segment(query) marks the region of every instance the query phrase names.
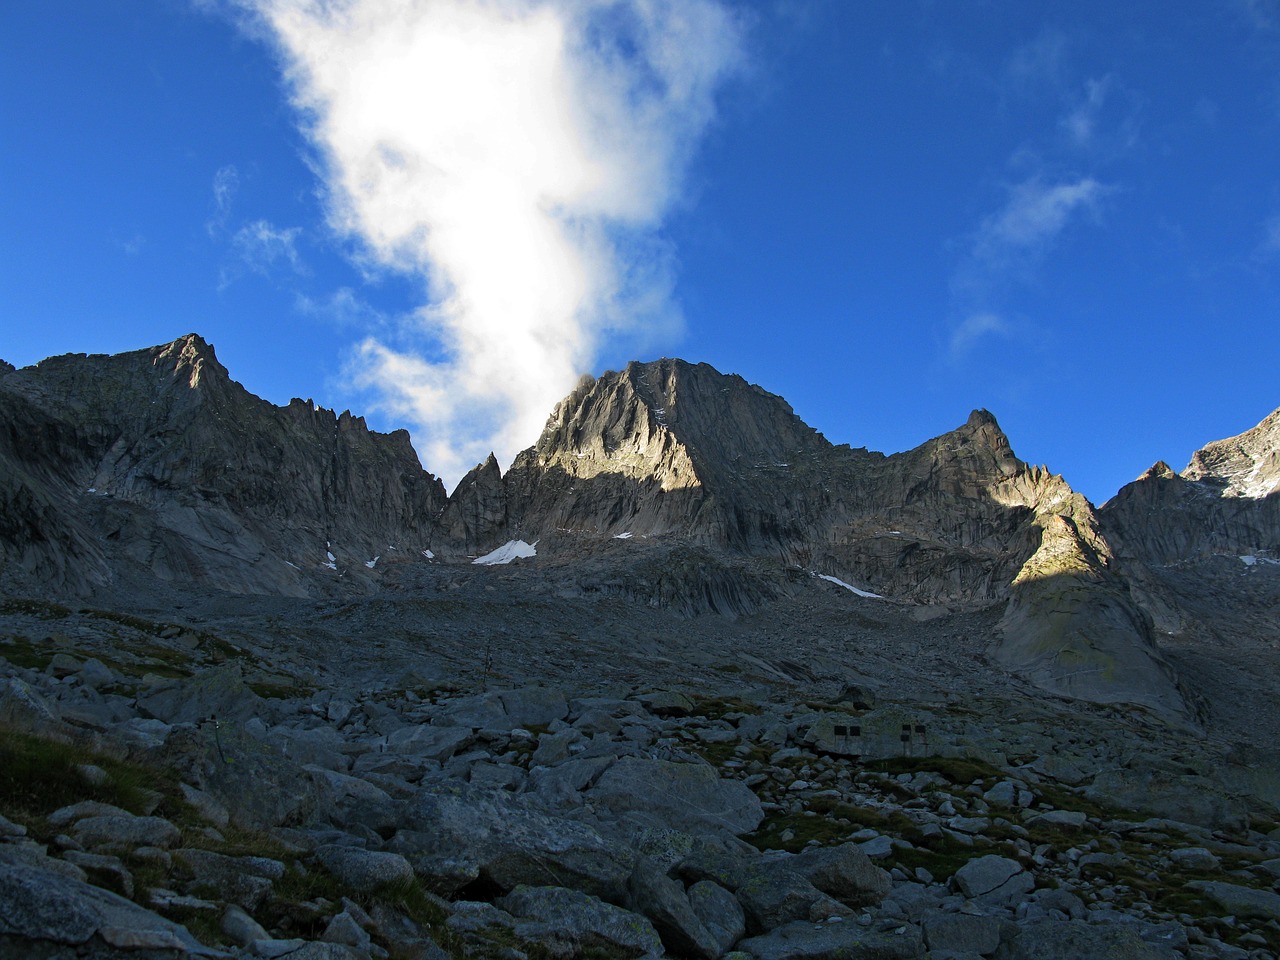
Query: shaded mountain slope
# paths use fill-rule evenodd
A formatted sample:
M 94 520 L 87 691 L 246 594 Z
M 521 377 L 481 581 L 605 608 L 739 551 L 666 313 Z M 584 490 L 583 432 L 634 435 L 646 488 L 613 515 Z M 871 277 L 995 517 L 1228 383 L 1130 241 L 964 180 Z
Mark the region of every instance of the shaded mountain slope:
M 167 345 L 114 356 L 64 355 L 0 378 L 0 399 L 5 415 L 0 451 L 5 460 L 6 522 L 17 529 L 2 545 L 15 568 L 73 593 L 132 569 L 165 580 L 191 580 L 234 592 L 303 594 L 315 588 L 315 576 L 349 571 L 359 579 L 365 561 L 397 552 L 413 553 L 445 502 L 443 486 L 420 467 L 404 431 L 384 436 L 368 431 L 362 419 L 325 410 L 298 399 L 282 409 L 253 396 L 232 380 L 207 343 L 193 334 Z M 74 565 L 57 560 L 59 554 L 77 557 Z

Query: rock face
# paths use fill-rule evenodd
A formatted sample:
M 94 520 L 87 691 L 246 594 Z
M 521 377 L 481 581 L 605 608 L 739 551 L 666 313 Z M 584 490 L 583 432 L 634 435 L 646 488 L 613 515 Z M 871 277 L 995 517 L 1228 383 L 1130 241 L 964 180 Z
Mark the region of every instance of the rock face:
M 1239 436 L 1208 444 L 1193 455 L 1187 467 L 1178 475 L 1162 461 L 1119 491 L 1100 511 L 1106 531 L 1121 557 L 1150 565 L 1165 565 L 1221 554 L 1237 556 L 1276 555 L 1280 552 L 1280 408 L 1255 427 Z
M 1193 713 L 1152 632 L 1179 620 L 1172 592 L 1150 569 L 1205 552 L 1271 559 L 1280 542 L 1280 410 L 1247 434 L 1205 447 L 1180 477 L 1161 467 L 1121 492 L 1100 515 L 1060 477 L 1019 461 L 993 415 L 976 410 L 961 427 L 905 452 L 887 455 L 830 443 L 774 394 L 705 365 L 665 359 L 586 379 L 556 407 L 536 444 L 519 455 L 505 476 L 492 456 L 469 473 L 451 496 L 418 463 L 405 433 L 375 434 L 347 412 L 339 416 L 297 399 L 281 409 L 254 397 L 233 381 L 205 341 L 192 334 L 167 345 L 112 357 L 64 356 L 22 370 L 0 369 L 0 577 L 68 595 L 156 583 L 269 595 L 324 596 L 374 591 L 389 570 L 434 559 L 457 562 L 514 540 L 542 543 L 541 556 L 608 557 L 562 586 L 569 593 L 616 597 L 689 615 L 747 615 L 799 590 L 809 575 L 899 604 L 945 605 L 951 611 L 1004 608 L 989 653 L 998 665 L 1051 692 L 1104 703 L 1135 703 L 1166 717 L 1185 719 Z
M 420 468 L 406 433 L 376 434 L 348 412 L 339 416 L 298 399 L 281 409 L 254 397 L 232 380 L 208 344 L 193 333 L 164 346 L 113 356 L 64 355 L 0 377 L 0 551 L 5 567 L 73 594 L 132 570 L 163 581 L 193 582 L 234 592 L 303 595 L 323 589 L 324 579 L 368 579 L 370 561 L 391 562 L 398 555 L 416 556 L 445 500 L 441 483 Z
M 1139 608 L 1114 570 L 1113 556 L 1091 505 L 1057 476 L 1018 460 L 993 415 L 976 410 L 962 427 L 904 453 L 889 456 L 833 445 L 798 419 L 784 400 L 706 366 L 665 359 L 586 381 L 557 407 L 537 444 L 518 457 L 507 477 L 509 535 L 531 539 L 567 529 L 598 536 L 674 536 L 747 554 L 780 554 L 799 566 L 870 586 L 874 592 L 897 600 L 968 605 L 1006 603 L 1001 637 L 992 651 L 998 663 L 1052 692 L 1090 700 L 1140 704 L 1164 716 L 1186 718 L 1189 708 L 1152 639 L 1150 619 Z M 713 608 L 734 605 L 705 562 L 692 580 L 703 595 L 727 599 Z

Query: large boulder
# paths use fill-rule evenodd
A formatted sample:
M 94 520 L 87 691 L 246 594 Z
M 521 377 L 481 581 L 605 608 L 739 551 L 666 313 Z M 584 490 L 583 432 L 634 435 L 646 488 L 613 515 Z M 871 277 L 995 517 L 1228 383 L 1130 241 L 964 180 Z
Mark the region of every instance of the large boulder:
M 197 723 L 215 718 L 222 722 L 242 723 L 265 712 L 266 702 L 253 691 L 245 681 L 240 663 L 233 661 L 201 671 L 189 679 L 172 683 L 138 698 L 138 706 L 146 715 L 170 724 L 185 723 Z
M 222 724 L 217 728 L 209 723 L 196 727 L 177 728 L 170 735 L 157 755 L 158 762 L 175 770 L 187 782 L 209 794 L 226 807 L 239 825 L 256 829 L 301 823 L 310 818 L 321 805 L 322 793 L 309 773 L 283 755 L 275 748 L 252 737 L 239 724 Z
M 717 939 L 705 926 L 693 908 L 682 884 L 668 876 L 654 859 L 641 857 L 630 879 L 628 906 L 650 919 L 668 950 L 677 955 L 697 957 L 703 960 L 715 960 L 724 951 Z
M 114 950 L 155 951 L 147 956 L 166 957 L 223 957 L 227 954 L 199 943 L 186 929 L 118 895 L 32 863 L 0 856 L 0 956 L 115 956 Z
M 414 878 L 413 869 L 404 857 L 392 852 L 373 851 L 360 848 L 333 844 L 319 846 L 315 852 L 316 860 L 345 886 L 358 893 L 371 893 L 381 888 L 392 884 L 408 882 Z
M 425 785 L 406 806 L 390 848 L 406 856 L 420 876 L 440 893 L 454 893 L 472 879 L 482 878 L 508 891 L 521 884 L 540 885 L 547 881 L 587 892 L 612 902 L 623 902 L 635 856 L 607 841 L 589 826 L 553 816 L 535 807 L 527 798 L 502 791 L 486 791 L 457 781 Z
M 814 847 L 804 850 L 788 861 L 788 868 L 803 876 L 819 890 L 850 906 L 860 906 L 878 903 L 887 896 L 891 888 L 891 881 L 887 872 L 876 866 L 856 844 L 848 843 L 833 847 Z
M 521 885 L 495 902 L 498 907 L 525 921 L 515 927 L 516 934 L 523 938 L 553 945 L 552 955 L 561 955 L 563 950 L 574 956 L 597 954 L 622 958 L 663 956 L 662 942 L 653 926 L 643 917 L 576 890 L 552 886 L 533 887 Z
M 1016 861 L 993 854 L 970 860 L 955 873 L 954 884 L 964 896 L 989 902 L 1008 902 L 1019 898 L 1033 890 L 1035 885 L 1034 878 Z
M 624 757 L 610 767 L 587 793 L 587 797 L 597 808 L 644 823 L 695 832 L 717 832 L 724 830 L 740 835 L 755 829 L 764 817 L 760 801 L 750 789 L 740 782 L 721 779 L 710 765 Z
M 1091 924 L 1080 921 L 1040 920 L 1018 926 L 994 953 L 994 960 L 1081 960 L 1085 958 L 1115 958 L 1119 960 L 1179 960 L 1181 954 L 1172 947 L 1143 940 L 1136 924 Z

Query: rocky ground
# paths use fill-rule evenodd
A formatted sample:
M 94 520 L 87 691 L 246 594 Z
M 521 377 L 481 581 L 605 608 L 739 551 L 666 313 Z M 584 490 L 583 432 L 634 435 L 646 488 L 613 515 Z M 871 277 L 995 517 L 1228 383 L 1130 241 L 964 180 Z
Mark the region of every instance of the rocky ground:
M 355 603 L 171 594 L 129 607 L 7 599 L 0 614 L 0 957 L 468 957 L 927 958 L 1265 958 L 1280 952 L 1280 839 L 1262 745 L 1248 744 L 1241 705 L 1205 715 L 1201 726 L 1173 727 L 1139 711 L 1056 700 L 990 670 L 984 655 L 996 614 L 871 602 L 801 572 L 760 574 L 777 596 L 756 614 L 683 618 L 637 601 L 638 582 L 626 571 L 517 564 L 503 569 L 450 564 L 416 569 L 375 598 Z

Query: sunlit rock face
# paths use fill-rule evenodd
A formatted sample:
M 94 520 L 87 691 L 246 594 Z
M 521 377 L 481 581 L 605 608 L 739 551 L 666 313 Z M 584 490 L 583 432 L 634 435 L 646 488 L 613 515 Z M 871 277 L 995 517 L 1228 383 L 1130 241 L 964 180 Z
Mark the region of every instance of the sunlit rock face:
M 1210 443 L 1193 455 L 1188 466 L 1178 475 L 1162 461 L 1119 491 L 1100 511 L 1105 530 L 1121 558 L 1147 565 L 1170 565 L 1217 555 L 1241 557 L 1280 554 L 1280 409 L 1240 436 Z

